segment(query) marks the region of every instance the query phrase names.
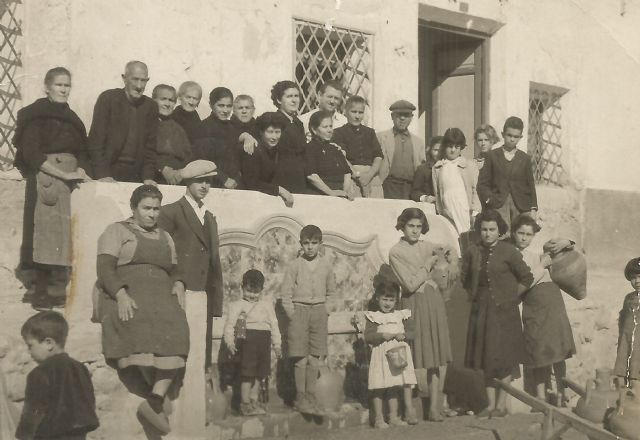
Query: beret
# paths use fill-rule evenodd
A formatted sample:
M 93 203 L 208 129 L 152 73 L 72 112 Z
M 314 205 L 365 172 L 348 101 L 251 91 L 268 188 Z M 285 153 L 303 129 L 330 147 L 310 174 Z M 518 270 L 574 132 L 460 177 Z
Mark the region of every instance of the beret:
M 625 279 L 630 280 L 632 276 L 633 276 L 640 273 L 640 257 L 636 257 L 636 258 L 631 259 L 627 264 L 624 271 Z
M 389 107 L 390 112 L 391 111 L 415 111 L 416 107 L 410 102 L 406 100 L 399 100 L 395 102 Z
M 184 168 L 179 171 L 180 175 L 183 179 L 189 179 L 206 177 L 213 176 L 217 175 L 216 166 L 214 162 L 205 160 L 195 160 L 186 165 Z

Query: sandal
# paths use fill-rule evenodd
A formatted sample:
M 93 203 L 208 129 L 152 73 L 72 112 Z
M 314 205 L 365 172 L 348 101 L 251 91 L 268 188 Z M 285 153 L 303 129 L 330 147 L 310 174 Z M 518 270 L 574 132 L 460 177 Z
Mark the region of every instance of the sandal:
M 406 426 L 409 424 L 398 417 L 396 416 L 394 417 L 390 417 L 389 420 L 388 425 L 395 426 Z
M 388 424 L 383 420 L 376 420 L 373 427 L 376 429 L 384 429 L 389 428 L 389 424 Z

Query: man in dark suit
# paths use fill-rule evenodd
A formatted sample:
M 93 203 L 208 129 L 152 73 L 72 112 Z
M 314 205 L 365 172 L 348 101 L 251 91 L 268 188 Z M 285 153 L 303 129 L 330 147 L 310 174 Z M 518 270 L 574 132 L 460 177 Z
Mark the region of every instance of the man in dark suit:
M 173 238 L 178 258 L 178 267 L 187 290 L 184 298 L 178 298 L 186 313 L 190 331 L 190 348 L 182 390 L 174 411 L 175 422 L 172 422 L 173 431 L 192 438 L 205 438 L 205 367 L 211 363 L 212 317 L 221 317 L 223 293 L 221 265 L 219 255 L 217 221 L 204 205 L 203 200 L 210 190 L 212 177 L 216 175 L 216 166 L 212 161 L 197 160 L 188 164 L 180 172 L 183 184 L 187 187 L 185 196 L 176 202 L 162 206 L 158 220 L 158 226 L 168 232 Z
M 505 142 L 502 146 L 487 153 L 484 164 L 480 172 L 477 185 L 477 192 L 484 208 L 492 208 L 498 211 L 509 227 L 513 218 L 521 213 L 528 213 L 532 218 L 537 219 L 537 197 L 531 159 L 529 155 L 517 149 L 517 144 L 522 137 L 523 123 L 519 117 L 511 116 L 505 122 L 502 135 Z
M 149 79 L 147 66 L 139 61 L 130 61 L 126 66 L 123 76 L 124 88 L 106 90 L 100 94 L 95 105 L 91 127 L 89 134 L 88 151 L 95 179 L 106 181 L 142 182 L 146 184 L 155 184 L 154 179 L 156 175 L 156 136 L 158 120 L 158 106 L 151 98 L 144 96 L 144 90 Z

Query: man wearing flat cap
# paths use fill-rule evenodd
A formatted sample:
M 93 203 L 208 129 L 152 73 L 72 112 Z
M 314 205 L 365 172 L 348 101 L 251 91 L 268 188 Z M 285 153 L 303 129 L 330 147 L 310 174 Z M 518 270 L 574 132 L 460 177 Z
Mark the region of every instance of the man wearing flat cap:
M 415 171 L 420 164 L 426 160 L 424 141 L 408 131 L 408 128 L 412 120 L 416 107 L 408 101 L 400 100 L 393 103 L 389 108 L 393 122 L 393 128 L 386 131 L 378 132 L 377 136 L 384 155 L 380 168 L 379 175 L 383 183 L 384 197 L 390 199 L 409 199 Z
M 185 310 L 190 331 L 190 347 L 182 389 L 174 407 L 172 426 L 174 432 L 192 438 L 205 438 L 205 366 L 210 365 L 211 355 L 212 323 L 214 316 L 218 317 L 222 315 L 222 301 L 223 297 L 222 274 L 218 245 L 218 231 L 216 219 L 204 205 L 203 200 L 210 190 L 212 177 L 216 175 L 216 166 L 212 161 L 196 160 L 188 164 L 179 172 L 182 184 L 186 186 L 186 194 L 176 202 L 162 206 L 158 220 L 158 226 L 168 232 L 174 240 L 178 259 L 178 268 L 181 272 L 186 288 L 185 298 L 178 298 Z

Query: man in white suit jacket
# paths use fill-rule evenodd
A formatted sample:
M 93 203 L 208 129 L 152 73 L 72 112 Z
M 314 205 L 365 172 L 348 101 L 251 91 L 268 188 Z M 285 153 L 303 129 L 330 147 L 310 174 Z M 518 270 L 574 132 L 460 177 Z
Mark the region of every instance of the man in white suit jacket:
M 409 199 L 415 171 L 419 165 L 426 160 L 424 141 L 408 131 L 416 107 L 411 103 L 405 100 L 398 100 L 389 107 L 394 125 L 392 129 L 378 132 L 377 136 L 384 155 L 380 168 L 379 175 L 383 183 L 384 197 L 390 199 Z

